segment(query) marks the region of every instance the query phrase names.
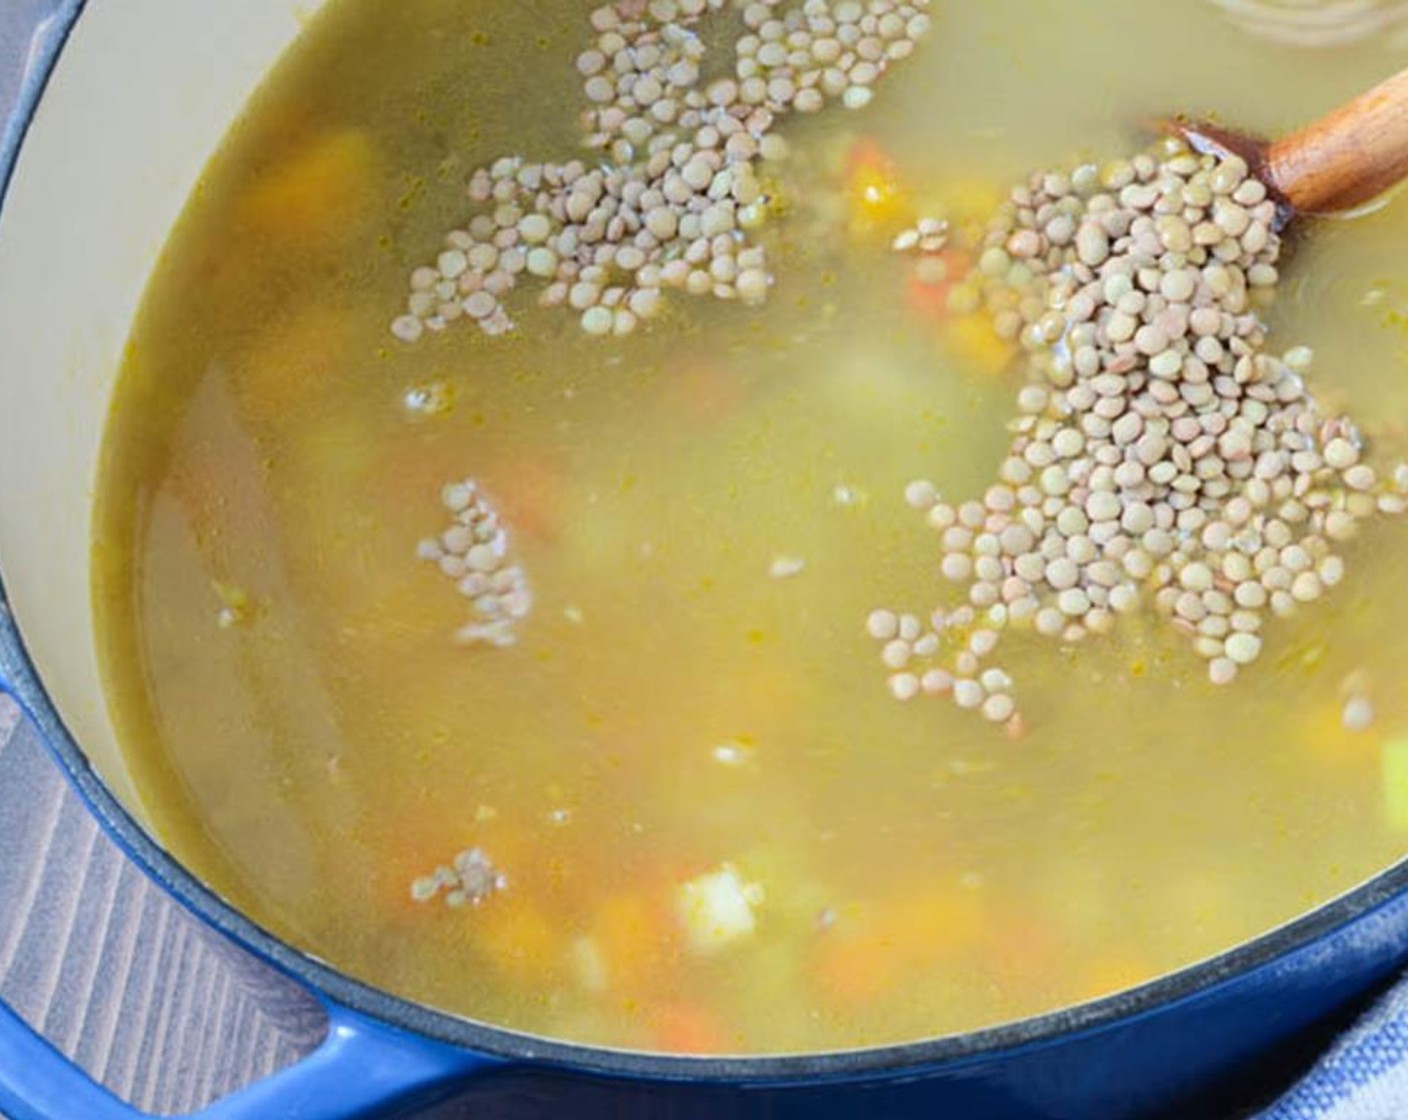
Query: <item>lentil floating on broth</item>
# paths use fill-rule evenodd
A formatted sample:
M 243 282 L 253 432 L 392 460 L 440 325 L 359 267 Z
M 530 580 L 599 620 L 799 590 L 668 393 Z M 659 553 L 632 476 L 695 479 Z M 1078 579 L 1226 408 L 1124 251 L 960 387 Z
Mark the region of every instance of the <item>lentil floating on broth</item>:
M 446 485 L 441 500 L 455 520 L 439 537 L 422 540 L 416 552 L 423 559 L 435 563 L 446 576 L 456 581 L 459 592 L 473 603 L 478 618 L 457 630 L 456 641 L 468 645 L 512 646 L 516 640 L 515 626 L 531 612 L 533 597 L 522 568 L 508 561 L 508 539 L 497 515 L 473 479 Z
M 1013 190 L 986 233 L 976 290 L 955 288 L 953 302 L 986 304 L 1001 335 L 1022 342 L 1032 378 L 1018 391 L 1014 437 L 997 479 L 979 499 L 945 503 L 932 483 L 916 480 L 905 493 L 941 536 L 941 574 L 967 589 L 967 605 L 933 611 L 927 629 L 912 615 L 877 610 L 867 620 L 898 699 L 946 692 L 960 705 L 1019 731 L 1010 676 L 985 665 L 1006 629 L 1029 630 L 1067 644 L 1110 631 L 1117 617 L 1149 602 L 1190 640 L 1214 684 L 1225 685 L 1261 656 L 1267 616 L 1288 617 L 1344 579 L 1344 561 L 1334 552 L 1370 515 L 1402 513 L 1408 468 L 1400 467 L 1389 486 L 1363 461 L 1360 431 L 1348 419 L 1324 416 L 1303 381 L 1313 357 L 1304 346 L 1274 357 L 1257 307 L 1279 280 L 1275 204 L 1241 159 L 1198 155 L 1172 139 L 1160 150 L 1106 167 L 1040 174 Z M 916 230 L 897 239 L 899 250 L 920 246 Z M 1347 713 L 1346 726 L 1364 721 L 1361 713 Z
M 459 852 L 449 865 L 441 865 L 428 875 L 415 879 L 410 888 L 412 899 L 418 903 L 428 903 L 443 895 L 445 905 L 453 909 L 469 906 L 479 907 L 491 897 L 507 889 L 509 884 L 508 876 L 498 869 L 481 849 L 473 848 Z
M 596 43 L 576 58 L 588 107 L 580 113 L 584 144 L 601 162 L 539 163 L 508 155 L 472 173 L 468 196 L 483 210 L 450 234 L 435 263 L 413 271 L 406 313 L 394 320 L 391 332 L 407 343 L 465 317 L 493 336 L 514 328 L 502 299 L 525 274 L 546 282 L 539 304 L 573 309 L 589 336 L 622 335 L 659 313 L 667 289 L 755 304 L 765 301 L 771 280 L 765 250 L 749 238 L 769 217 L 770 198 L 761 165 L 787 157 L 787 144 L 773 129 L 788 112 L 815 113 L 837 99 L 848 109 L 862 109 L 890 63 L 907 58 L 929 27 L 928 0 L 650 0 L 617 0 L 590 13 Z M 734 42 L 734 75 L 702 83 L 706 47 L 697 32 L 702 21 L 731 7 L 740 11 L 745 33 Z

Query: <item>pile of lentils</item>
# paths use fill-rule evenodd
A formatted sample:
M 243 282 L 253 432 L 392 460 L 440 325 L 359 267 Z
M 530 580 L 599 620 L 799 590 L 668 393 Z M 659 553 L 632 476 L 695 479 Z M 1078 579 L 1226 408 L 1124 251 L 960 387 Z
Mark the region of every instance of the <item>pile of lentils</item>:
M 941 575 L 967 589 L 967 603 L 927 618 L 878 609 L 867 619 L 898 699 L 938 693 L 1021 732 L 1011 676 L 989 662 L 1004 629 L 1020 627 L 1065 644 L 1110 631 L 1118 616 L 1149 604 L 1187 636 L 1215 684 L 1226 685 L 1261 655 L 1267 618 L 1291 616 L 1344 579 L 1345 565 L 1336 547 L 1355 536 L 1365 518 L 1404 511 L 1408 469 L 1401 466 L 1386 480 L 1364 461 L 1362 435 L 1351 421 L 1323 415 L 1304 382 L 1314 356 L 1303 346 L 1278 356 L 1266 350 L 1266 329 L 1259 315 L 1278 280 L 1277 207 L 1240 159 L 1198 154 L 1171 140 L 1131 160 L 1036 176 L 1014 190 L 989 225 L 975 276 L 950 294 L 957 312 L 987 307 L 1000 334 L 1021 344 L 1029 377 L 1017 394 L 1012 442 L 995 481 L 979 499 L 943 502 L 932 482 L 914 481 L 905 495 L 941 536 Z
M 580 116 L 585 145 L 594 155 L 562 163 L 539 163 L 508 155 L 472 173 L 467 192 L 480 211 L 448 236 L 436 262 L 413 271 L 407 311 L 392 323 L 392 334 L 408 343 L 464 317 L 492 336 L 514 328 L 502 299 L 525 275 L 544 282 L 539 304 L 572 309 L 589 335 L 625 335 L 660 312 L 668 289 L 753 304 L 764 302 L 771 282 L 765 251 L 750 235 L 764 224 L 772 206 L 761 164 L 786 158 L 789 146 L 773 129 L 789 112 L 816 113 L 830 101 L 860 110 L 891 63 L 908 57 L 928 28 L 927 0 L 619 0 L 590 13 L 596 42 L 575 60 L 588 106 Z M 733 76 L 704 81 L 705 45 L 697 33 L 700 23 L 731 8 L 741 12 L 743 32 L 734 43 Z
M 413 901 L 424 904 L 443 896 L 444 904 L 454 910 L 469 905 L 477 908 L 490 898 L 508 887 L 508 879 L 479 847 L 457 853 L 451 864 L 437 867 L 431 874 L 418 878 L 412 882 L 410 891 Z
M 474 480 L 450 483 L 442 491 L 442 502 L 452 516 L 452 524 L 438 536 L 421 541 L 416 551 L 422 559 L 436 564 L 446 576 L 455 581 L 459 592 L 473 603 L 476 619 L 459 629 L 454 637 L 462 644 L 504 648 L 516 643 L 516 627 L 530 612 L 534 600 L 523 569 L 509 561 L 508 538 L 498 516 Z

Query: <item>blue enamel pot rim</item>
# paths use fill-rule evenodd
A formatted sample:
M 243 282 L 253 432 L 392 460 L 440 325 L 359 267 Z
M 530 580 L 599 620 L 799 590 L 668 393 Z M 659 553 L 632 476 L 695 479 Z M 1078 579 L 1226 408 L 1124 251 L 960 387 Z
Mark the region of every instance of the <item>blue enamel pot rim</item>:
M 1339 897 L 1262 936 L 1141 986 L 1084 1004 L 980 1030 L 910 1043 L 847 1051 L 736 1058 L 694 1058 L 615 1050 L 554 1041 L 487 1025 L 410 1002 L 355 979 L 282 941 L 221 899 L 153 839 L 106 786 L 72 736 L 38 676 L 7 603 L 0 570 L 0 683 L 17 699 L 65 773 L 108 833 L 166 892 L 205 922 L 338 1006 L 427 1037 L 507 1061 L 535 1061 L 615 1077 L 758 1084 L 878 1077 L 943 1066 L 963 1065 L 1088 1034 L 1165 1011 L 1238 982 L 1324 940 L 1408 890 L 1408 857 Z M 51 71 L 87 0 L 53 0 L 45 39 L 32 53 L 13 117 L 0 135 L 0 207 L 22 142 Z

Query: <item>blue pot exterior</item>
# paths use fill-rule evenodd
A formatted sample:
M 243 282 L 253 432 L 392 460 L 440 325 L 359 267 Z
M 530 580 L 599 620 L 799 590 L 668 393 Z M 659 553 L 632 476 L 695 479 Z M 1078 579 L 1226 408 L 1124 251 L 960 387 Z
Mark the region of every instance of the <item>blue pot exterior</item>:
M 367 987 L 295 951 L 232 910 L 159 847 L 110 794 L 69 735 L 28 660 L 0 586 L 0 687 L 17 698 L 63 769 L 114 839 L 173 896 L 211 926 L 311 988 L 332 1007 L 388 1028 L 408 1067 L 423 1064 L 439 1073 L 382 1099 L 349 1103 L 337 1117 L 529 1118 L 754 1117 L 764 1120 L 934 1116 L 993 1120 L 1121 1120 L 1168 1115 L 1190 1120 L 1224 1114 L 1209 1103 L 1222 1086 L 1298 1039 L 1314 1038 L 1408 961 L 1408 866 L 1400 865 L 1334 903 L 1240 949 L 1141 988 L 1068 1011 L 969 1035 L 858 1053 L 763 1059 L 684 1059 L 601 1051 L 532 1039 L 439 1014 Z M 7 0 L 0 11 L 0 97 L 15 96 L 11 113 L 0 99 L 0 192 L 8 181 L 20 142 L 70 27 L 80 17 L 83 0 Z M 3 72 L 27 54 L 28 68 L 18 89 L 6 89 Z M 264 1097 L 257 1116 L 294 1115 Z M 209 1117 L 245 1115 L 216 1106 Z
M 846 1075 L 846 1059 L 817 1058 L 815 1074 L 769 1083 L 741 1077 L 734 1083 L 599 1077 L 566 1069 L 511 1064 L 461 1086 L 448 1101 L 416 1117 L 516 1120 L 558 1115 L 607 1120 L 666 1117 L 682 1120 L 823 1120 L 940 1117 L 985 1120 L 1139 1120 L 1160 1117 L 1200 1120 L 1229 1116 L 1227 1101 L 1243 1103 L 1247 1069 L 1307 1034 L 1318 1043 L 1317 1029 L 1408 962 L 1408 899 L 1398 892 L 1354 921 L 1312 939 L 1300 949 L 1248 971 L 1234 970 L 1212 987 L 1148 1010 L 1130 1010 L 1101 1027 L 1056 1034 L 1044 1041 L 996 1048 L 972 1057 L 923 1061 L 924 1046 L 912 1048 L 914 1062 Z

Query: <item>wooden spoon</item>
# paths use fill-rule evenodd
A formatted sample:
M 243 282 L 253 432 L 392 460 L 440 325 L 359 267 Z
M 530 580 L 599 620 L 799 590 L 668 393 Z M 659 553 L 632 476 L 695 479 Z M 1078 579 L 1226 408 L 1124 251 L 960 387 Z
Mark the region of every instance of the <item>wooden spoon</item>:
M 1278 228 L 1297 216 L 1349 212 L 1370 202 L 1408 176 L 1408 70 L 1403 71 L 1304 128 L 1272 143 L 1203 122 L 1176 122 L 1174 128 L 1196 151 L 1240 155 L 1282 208 Z

